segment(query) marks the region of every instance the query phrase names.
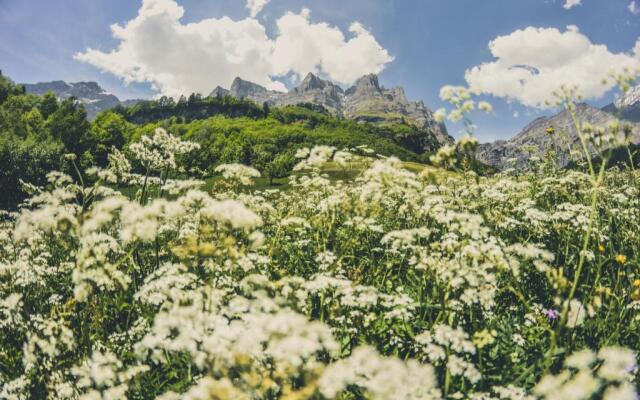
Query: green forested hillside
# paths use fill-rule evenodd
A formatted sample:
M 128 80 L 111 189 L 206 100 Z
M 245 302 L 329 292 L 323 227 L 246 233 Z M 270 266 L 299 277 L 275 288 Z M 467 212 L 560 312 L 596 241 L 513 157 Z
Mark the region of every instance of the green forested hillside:
M 435 148 L 427 133 L 407 124 L 372 125 L 336 118 L 320 107 L 309 104 L 270 109 L 267 105 L 260 106 L 250 101 L 229 98 L 203 98 L 195 94 L 175 101 L 165 97 L 155 101 L 143 101 L 129 108 L 121 107 L 101 113 L 93 122 L 87 122 L 85 109 L 72 98 L 59 102 L 53 94 L 49 93 L 41 97 L 25 93 L 21 86 L 0 75 L 0 187 L 3 193 L 0 203 L 0 209 L 13 208 L 25 197 L 20 181 L 41 185 L 45 182 L 47 172 L 54 170 L 70 171 L 63 154 L 75 153 L 81 167 L 106 164 L 108 151 L 113 147 L 126 150 L 129 143 L 136 142 L 143 134 L 151 134 L 156 127 L 163 127 L 174 134 L 201 144 L 201 149 L 184 161 L 186 168 L 195 169 L 206 176 L 211 175 L 216 166 L 223 163 L 241 163 L 254 166 L 266 175 L 280 173 L 293 165 L 293 155 L 298 148 L 319 144 L 330 145 L 339 148 L 351 148 L 364 145 L 378 153 L 387 156 L 393 155 L 408 161 L 427 161 L 424 148 Z
M 386 155 L 395 155 L 406 160 L 421 160 L 421 156 L 401 146 L 389 138 L 384 136 L 385 132 L 371 132 L 353 123 L 331 120 L 327 122 L 318 122 L 313 114 L 310 119 L 288 120 L 283 121 L 278 118 L 282 113 L 288 117 L 301 111 L 296 107 L 289 107 L 283 110 L 277 110 L 265 118 L 257 119 L 216 116 L 206 119 L 183 123 L 175 119 L 167 120 L 138 127 L 134 130 L 131 140 L 136 141 L 142 134 L 151 135 L 157 126 L 162 126 L 172 133 L 201 144 L 201 149 L 187 161 L 188 167 L 196 167 L 204 171 L 212 171 L 217 164 L 238 162 L 261 169 L 278 155 L 293 155 L 297 149 L 318 144 L 331 145 L 340 148 L 351 148 L 361 145 L 366 145 L 378 153 Z

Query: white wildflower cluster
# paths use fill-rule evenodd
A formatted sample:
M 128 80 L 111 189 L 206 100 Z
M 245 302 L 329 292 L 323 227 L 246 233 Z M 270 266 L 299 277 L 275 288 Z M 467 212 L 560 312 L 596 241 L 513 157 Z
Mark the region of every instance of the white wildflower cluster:
M 435 165 L 448 168 L 454 167 L 461 157 L 469 157 L 474 155 L 478 144 L 478 139 L 470 134 L 469 132 L 457 140 L 456 145 L 447 144 L 439 148 L 437 152 L 434 155 L 430 156 L 430 161 Z
M 497 386 L 492 388 L 492 392 L 496 395 L 495 396 L 491 396 L 484 393 L 474 393 L 470 398 L 474 400 L 536 400 L 535 396 L 527 394 L 527 392 L 524 388 L 518 387 L 511 385 L 505 386 L 507 387 Z
M 154 137 L 142 136 L 140 142 L 131 144 L 129 147 L 134 159 L 138 160 L 145 168 L 156 170 L 173 169 L 177 168 L 176 160 L 176 156 L 185 154 L 199 148 L 199 144 L 181 140 L 170 134 L 162 128 L 157 128 L 153 136 Z
M 430 161 L 435 165 L 447 168 L 458 166 L 466 168 L 470 166 L 464 164 L 475 164 L 475 152 L 478 145 L 478 140 L 472 135 L 475 127 L 467 115 L 476 110 L 486 113 L 492 113 L 493 109 L 492 105 L 485 101 L 476 101 L 471 96 L 479 94 L 466 87 L 446 85 L 440 89 L 440 96 L 441 100 L 450 104 L 452 108 L 448 111 L 444 108 L 439 109 L 433 114 L 434 118 L 437 122 L 442 123 L 447 119 L 451 122 L 456 123 L 462 121 L 465 127 L 466 134 L 455 143 L 446 143 L 438 149 L 436 153 L 430 157 Z
M 466 332 L 459 328 L 452 328 L 447 325 L 438 325 L 433 328 L 433 332 L 425 332 L 416 337 L 416 341 L 419 348 L 425 359 L 427 359 L 435 365 L 445 365 L 447 369 L 452 376 L 461 377 L 466 379 L 473 384 L 477 383 L 481 379 L 481 375 L 469 358 L 476 353 L 476 348 Z
M 566 304 L 567 310 L 567 327 L 572 328 L 578 327 L 583 324 L 586 316 L 586 312 L 585 307 L 578 299 L 573 299 Z
M 372 398 L 383 400 L 405 399 L 409 400 L 418 399 L 425 400 L 442 398 L 434 376 L 433 367 L 426 365 L 422 365 L 414 361 L 406 363 L 394 359 L 382 358 L 372 349 L 367 347 L 357 348 L 348 358 L 335 363 L 328 367 L 324 373 L 319 383 L 321 393 L 327 398 L 334 398 L 348 386 L 352 385 L 361 388 Z
M 225 179 L 237 182 L 243 185 L 249 185 L 253 184 L 253 179 L 261 176 L 259 171 L 253 168 L 240 164 L 224 164 L 215 168 L 215 172 L 221 173 Z
M 286 189 L 262 191 L 243 187 L 259 175 L 254 169 L 239 164 L 218 166 L 217 172 L 235 184 L 214 185 L 209 193 L 201 181 L 181 176 L 178 156 L 197 148 L 160 130 L 125 152 L 113 152 L 107 169 L 92 171 L 97 178 L 91 187 L 81 187 L 65 174 L 50 173 L 48 187 L 32 189 L 34 194 L 17 213 L 0 213 L 0 398 L 116 399 L 121 398 L 197 399 L 522 399 L 635 399 L 638 375 L 634 351 L 640 329 L 640 280 L 638 257 L 639 173 L 608 170 L 598 188 L 587 174 L 559 170 L 483 177 L 470 171 L 454 172 L 430 168 L 415 174 L 398 158 L 361 159 L 372 149 L 337 150 L 326 145 L 298 151 L 301 166 Z M 472 104 L 467 90 L 449 87 L 442 95 L 465 109 L 491 110 L 486 104 Z M 478 144 L 473 136 L 466 136 L 438 156 L 452 161 Z M 322 170 L 336 164 L 342 169 L 364 168 L 353 181 L 335 181 Z M 558 373 L 559 356 L 571 353 Z M 600 350 L 574 351 L 589 346 Z
M 331 160 L 336 152 L 336 148 L 331 146 L 316 146 L 311 149 L 305 148 L 300 149 L 296 152 L 295 157 L 301 160 L 293 169 L 297 171 L 307 169 L 319 168 L 324 164 Z M 346 163 L 347 152 L 339 151 L 341 152 L 337 152 L 338 156 L 337 162 L 342 163 Z
M 430 160 L 433 164 L 438 166 L 449 167 L 453 166 L 455 161 L 456 151 L 456 146 L 449 145 L 445 145 L 440 147 L 436 153 L 436 154 L 430 157 Z
M 0 300 L 0 329 L 7 329 L 12 326 L 18 326 L 23 323 L 22 310 L 23 304 L 21 300 L 22 295 L 18 293 L 12 293 L 5 298 Z
M 580 399 L 599 398 L 606 400 L 636 400 L 638 395 L 635 386 L 632 381 L 636 368 L 636 355 L 632 350 L 616 347 L 604 347 L 595 353 L 588 349 L 575 352 L 565 359 L 564 368 L 558 375 L 548 375 L 542 378 L 534 388 L 534 393 L 544 400 L 558 400 L 570 398 Z
M 416 304 L 411 298 L 401 293 L 386 294 L 381 292 L 372 286 L 358 285 L 345 278 L 337 278 L 327 274 L 320 274 L 307 281 L 299 278 L 286 278 L 276 283 L 275 288 L 284 296 L 290 299 L 297 308 L 304 312 L 316 312 L 321 314 L 323 320 L 334 325 L 333 331 L 355 338 L 378 325 L 386 325 L 393 321 L 409 321 L 413 317 Z M 395 336 L 398 346 L 403 347 L 402 339 L 396 331 L 390 329 L 385 333 Z
M 143 136 L 140 141 L 130 145 L 128 151 L 142 168 L 142 174 L 135 172 L 134 167 L 125 154 L 114 148 L 108 157 L 108 166 L 104 168 L 92 167 L 86 171 L 88 176 L 97 177 L 100 181 L 111 184 L 142 187 L 140 192 L 147 193 L 152 186 L 161 192 L 165 192 L 171 195 L 176 195 L 204 185 L 203 181 L 195 179 L 169 179 L 170 172 L 176 172 L 178 168 L 176 157 L 199 149 L 199 144 L 183 141 L 168 133 L 162 128 L 157 128 L 153 137 Z M 100 186 L 98 189 L 104 192 L 106 188 Z
M 76 385 L 81 394 L 77 397 L 81 400 L 106 399 L 127 399 L 128 382 L 137 375 L 148 370 L 150 367 L 143 365 L 130 367 L 125 369 L 122 361 L 118 359 L 116 355 L 108 351 L 104 352 L 98 350 L 94 350 L 90 357 L 79 366 L 73 368 L 72 372 L 76 379 Z
M 22 361 L 25 371 L 29 372 L 33 370 L 40 372 L 45 371 L 55 371 L 57 366 L 64 363 L 64 356 L 73 351 L 75 344 L 74 334 L 62 321 L 47 319 L 41 316 L 33 316 L 32 320 L 28 322 L 31 325 L 26 337 L 26 341 L 24 344 Z
M 333 160 L 338 164 L 343 167 L 348 165 L 348 164 L 353 158 L 354 157 L 352 153 L 347 151 L 340 150 L 335 152 L 333 156 Z
M 446 118 L 453 122 L 457 122 L 465 118 L 466 114 L 477 109 L 486 113 L 491 113 L 493 109 L 490 103 L 483 101 L 477 102 L 472 99 L 473 92 L 464 86 L 456 86 L 446 85 L 440 89 L 440 99 L 451 104 L 454 108 L 447 114 L 445 109 L 440 109 L 436 111 L 435 115 L 438 120 L 442 121 Z

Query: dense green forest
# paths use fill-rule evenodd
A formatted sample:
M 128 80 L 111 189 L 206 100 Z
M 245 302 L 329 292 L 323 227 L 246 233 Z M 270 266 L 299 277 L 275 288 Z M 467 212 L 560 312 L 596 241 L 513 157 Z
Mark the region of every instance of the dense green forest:
M 70 167 L 63 156 L 68 153 L 76 154 L 81 167 L 106 164 L 108 151 L 113 147 L 126 150 L 128 144 L 139 140 L 142 135 L 150 135 L 158 127 L 163 127 L 172 133 L 201 144 L 201 149 L 184 161 L 184 167 L 210 177 L 218 164 L 238 162 L 256 167 L 264 174 L 281 176 L 294 165 L 294 152 L 301 147 L 323 144 L 345 149 L 365 145 L 382 155 L 395 155 L 404 160 L 426 162 L 428 156 L 423 151 L 427 134 L 407 124 L 372 125 L 336 118 L 321 107 L 309 104 L 275 108 L 229 97 L 216 98 L 193 95 L 175 100 L 165 97 L 151 101 L 143 101 L 129 108 L 121 107 L 102 112 L 92 123 L 88 121 L 83 106 L 72 98 L 60 102 L 52 92 L 41 97 L 25 93 L 23 88 L 0 74 L 0 185 L 3 195 L 0 199 L 0 209 L 15 208 L 26 195 L 21 188 L 21 181 L 41 185 L 46 182 L 46 174 L 53 170 L 70 171 Z

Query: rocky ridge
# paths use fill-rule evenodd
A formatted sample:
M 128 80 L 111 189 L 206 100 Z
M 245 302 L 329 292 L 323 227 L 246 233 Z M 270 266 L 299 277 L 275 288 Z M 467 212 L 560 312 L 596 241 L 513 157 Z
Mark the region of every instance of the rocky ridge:
M 426 141 L 435 144 L 423 150 L 432 152 L 436 147 L 453 142 L 453 138 L 448 133 L 444 124 L 436 122 L 432 111 L 420 101 L 409 101 L 406 97 L 404 89 L 399 87 L 388 89 L 381 86 L 376 75 L 366 75 L 357 80 L 355 84 L 346 90 L 328 80 L 324 80 L 310 72 L 299 85 L 288 92 L 280 92 L 269 90 L 262 86 L 236 77 L 228 90 L 217 86 L 209 96 L 231 96 L 243 99 L 249 99 L 259 104 L 266 103 L 272 106 L 296 105 L 302 103 L 310 103 L 324 106 L 328 111 L 337 116 L 362 122 L 381 123 L 405 122 L 433 137 L 434 141 Z
M 537 118 L 511 139 L 482 144 L 478 146 L 477 156 L 480 161 L 499 169 L 503 169 L 511 167 L 526 168 L 530 157 L 541 157 L 550 149 L 554 149 L 558 154 L 558 158 L 561 166 L 566 166 L 570 161 L 570 149 L 581 149 L 580 141 L 571 114 L 565 110 L 553 116 Z M 600 109 L 583 103 L 576 106 L 576 115 L 579 121 L 584 124 L 588 123 L 594 127 L 606 127 L 620 118 L 610 111 L 610 106 Z M 640 142 L 640 125 L 627 120 L 622 123 L 631 123 L 633 130 L 631 141 L 635 143 Z M 553 128 L 553 135 L 547 132 L 548 128 Z
M 380 86 L 377 75 L 364 75 L 351 87 L 346 90 L 328 80 L 324 80 L 310 72 L 299 85 L 288 92 L 273 91 L 255 83 L 238 78 L 234 79 L 229 89 L 218 86 L 208 95 L 212 97 L 230 96 L 241 99 L 248 99 L 260 104 L 266 103 L 272 106 L 282 106 L 309 103 L 322 106 L 336 116 L 362 122 L 379 124 L 404 123 L 415 128 L 413 138 L 419 138 L 411 145 L 418 151 L 428 152 L 437 150 L 442 145 L 452 143 L 453 139 L 448 133 L 444 124 L 436 122 L 432 111 L 421 101 L 408 101 L 403 88 L 398 87 L 389 89 Z M 23 84 L 26 91 L 40 96 L 52 91 L 61 101 L 73 96 L 85 107 L 88 119 L 92 120 L 102 111 L 122 105 L 126 107 L 134 105 L 141 100 L 129 100 L 121 101 L 114 95 L 107 92 L 95 82 L 83 82 L 69 83 L 62 81 Z
M 49 92 L 53 92 L 59 100 L 65 100 L 71 97 L 75 97 L 80 103 L 84 105 L 89 120 L 94 119 L 100 111 L 113 108 L 119 105 L 132 106 L 140 100 L 126 100 L 121 102 L 116 96 L 106 91 L 96 82 L 85 82 L 67 83 L 63 81 L 53 81 L 51 82 L 43 82 L 32 84 L 23 84 L 27 93 L 31 93 L 41 96 Z

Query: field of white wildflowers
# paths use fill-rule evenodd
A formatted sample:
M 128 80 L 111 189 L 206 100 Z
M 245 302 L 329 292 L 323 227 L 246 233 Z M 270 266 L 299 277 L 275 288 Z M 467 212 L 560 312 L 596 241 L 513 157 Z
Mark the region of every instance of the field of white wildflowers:
M 485 178 L 464 167 L 453 173 L 413 173 L 402 168 L 399 160 L 365 157 L 366 149 L 344 151 L 322 146 L 297 152 L 301 162 L 288 190 L 240 191 L 258 175 L 252 168 L 232 164 L 218 168 L 225 180 L 207 194 L 198 180 L 178 178 L 180 156 L 198 147 L 160 130 L 123 153 L 113 152 L 108 169 L 78 172 L 79 180 L 52 171 L 47 188 L 31 188 L 33 195 L 18 213 L 3 213 L 0 228 L 0 399 L 389 399 L 580 399 L 637 400 L 637 353 L 640 341 L 640 171 L 597 168 L 586 157 L 584 172 L 555 168 L 551 159 L 538 162 L 529 172 L 508 171 Z M 341 165 L 367 165 L 353 182 L 331 181 L 319 169 L 329 159 Z M 448 117 L 458 119 L 475 107 L 490 111 L 488 104 L 475 105 L 463 89 L 449 88 L 442 94 L 456 106 Z M 476 140 L 466 137 L 435 155 L 434 162 L 445 165 L 471 151 Z M 132 199 L 115 189 L 127 184 L 139 187 Z M 619 126 L 598 133 L 616 137 Z

